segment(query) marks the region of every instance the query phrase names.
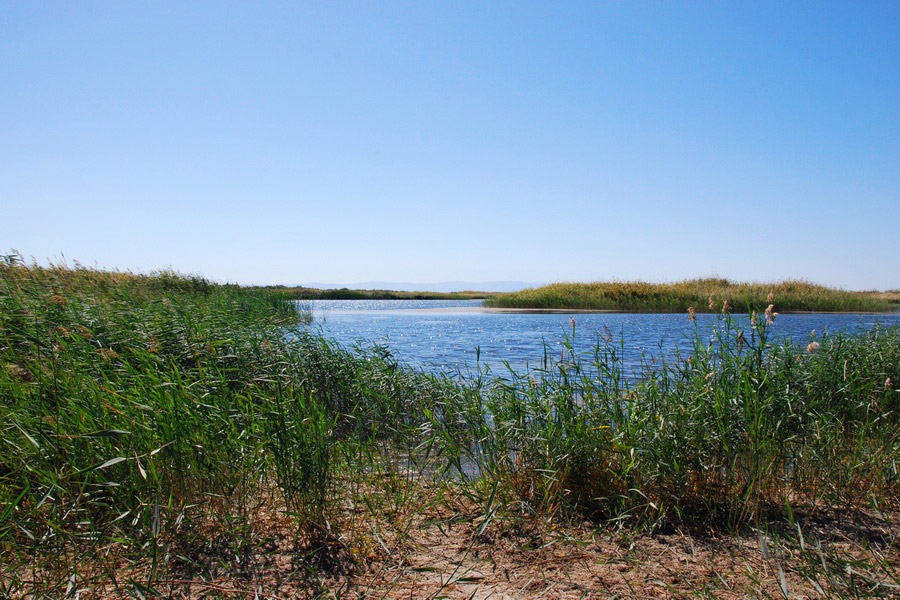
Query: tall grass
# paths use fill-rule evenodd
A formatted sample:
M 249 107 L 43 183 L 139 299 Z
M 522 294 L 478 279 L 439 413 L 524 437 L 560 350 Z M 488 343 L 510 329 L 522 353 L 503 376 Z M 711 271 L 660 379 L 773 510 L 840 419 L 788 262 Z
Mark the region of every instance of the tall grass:
M 653 284 L 642 282 L 558 283 L 511 293 L 500 294 L 485 302 L 487 306 L 510 308 L 613 310 L 633 312 L 685 312 L 690 306 L 698 312 L 717 312 L 762 310 L 775 300 L 780 311 L 869 312 L 900 310 L 900 305 L 894 295 L 871 292 L 853 292 L 831 288 L 802 281 L 786 281 L 768 284 L 755 284 L 731 282 L 725 279 L 712 278 L 691 280 L 670 284 Z
M 636 382 L 621 362 L 621 346 L 611 341 L 597 345 L 590 360 L 578 359 L 582 334 L 573 327 L 564 340 L 566 356 L 534 372 L 447 377 L 410 370 L 397 362 L 386 348 L 345 350 L 299 326 L 304 318 L 280 293 L 215 285 L 201 278 L 164 273 L 147 276 L 77 268 L 25 266 L 12 255 L 0 264 L 0 575 L 8 595 L 24 594 L 31 580 L 50 598 L 69 587 L 72 576 L 101 578 L 145 594 L 178 561 L 194 564 L 212 533 L 241 547 L 260 512 L 274 509 L 291 518 L 302 546 L 319 555 L 345 547 L 359 503 L 349 504 L 350 490 L 370 507 L 386 493 L 370 479 L 377 474 L 408 472 L 453 486 L 513 515 L 575 516 L 653 527 L 717 524 L 737 530 L 793 505 L 896 508 L 900 483 L 896 458 L 900 453 L 900 330 L 879 328 L 861 336 L 829 336 L 798 345 L 770 340 L 764 318 L 722 316 L 711 339 L 697 330 L 689 355 L 648 368 Z M 121 581 L 123 556 L 130 570 L 144 573 L 141 581 Z M 398 490 L 397 507 L 408 501 Z
M 408 371 L 383 355 L 353 356 L 322 339 L 289 333 L 306 319 L 284 293 L 215 285 L 203 279 L 164 272 L 148 276 L 80 268 L 25 266 L 14 254 L 0 261 L 0 539 L 6 560 L 0 561 L 1 580 L 14 580 L 31 558 L 54 568 L 41 576 L 52 597 L 83 564 L 94 564 L 110 543 L 131 554 L 131 562 L 155 574 L 179 547 L 183 556 L 202 541 L 211 522 L 237 543 L 261 505 L 278 506 L 295 519 L 298 533 L 315 553 L 335 543 L 335 513 L 341 501 L 335 488 L 340 472 L 367 471 L 388 446 L 401 447 L 413 439 L 407 433 L 438 382 Z
M 703 340 L 698 332 L 688 359 L 648 369 L 637 384 L 630 384 L 616 344 L 597 347 L 593 360 L 585 365 L 574 352 L 535 379 L 535 374 L 511 374 L 508 379 L 493 381 L 487 393 L 474 393 L 464 411 L 468 438 L 478 444 L 458 444 L 467 454 L 460 464 L 477 464 L 480 471 L 500 480 L 524 511 L 574 510 L 593 516 L 664 524 L 713 521 L 737 528 L 788 502 L 860 507 L 873 498 L 896 503 L 898 488 L 897 456 L 900 449 L 900 400 L 893 384 L 900 368 L 900 333 L 896 330 L 875 330 L 862 337 L 826 337 L 808 347 L 769 343 L 765 325 L 725 318 L 712 340 Z

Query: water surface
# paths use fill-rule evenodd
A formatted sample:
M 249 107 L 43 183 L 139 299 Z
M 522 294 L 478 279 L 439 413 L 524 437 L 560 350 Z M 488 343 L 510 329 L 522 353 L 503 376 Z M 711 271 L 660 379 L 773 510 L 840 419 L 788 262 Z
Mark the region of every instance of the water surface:
M 481 300 L 312 300 L 299 303 L 314 313 L 313 325 L 345 347 L 383 345 L 405 364 L 430 370 L 453 371 L 488 366 L 495 372 L 505 370 L 507 364 L 518 371 L 543 366 L 545 358 L 551 363 L 562 358 L 566 335 L 580 355 L 588 357 L 597 343 L 611 339 L 614 346 L 624 346 L 621 351 L 626 364 L 634 367 L 661 357 L 674 358 L 678 352 L 690 350 L 689 336 L 698 328 L 705 340 L 712 337 L 718 315 L 700 314 L 694 324 L 686 314 L 610 313 L 508 313 L 480 310 Z M 779 315 L 770 329 L 773 335 L 805 343 L 813 339 L 821 340 L 823 334 L 866 330 L 877 324 L 892 326 L 900 325 L 900 314 L 799 314 Z M 748 316 L 734 315 L 739 322 L 749 329 Z

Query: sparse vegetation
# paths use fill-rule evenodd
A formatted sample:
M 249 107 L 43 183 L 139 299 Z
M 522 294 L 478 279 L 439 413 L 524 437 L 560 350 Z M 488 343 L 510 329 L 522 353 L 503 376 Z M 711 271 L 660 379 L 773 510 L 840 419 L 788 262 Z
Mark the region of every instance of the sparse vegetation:
M 298 326 L 305 318 L 281 291 L 242 289 L 166 272 L 148 276 L 78 268 L 25 266 L 16 255 L 0 262 L 0 597 L 169 597 L 194 593 L 231 597 L 274 596 L 287 587 L 293 595 L 390 597 L 404 564 L 421 576 L 435 566 L 408 559 L 412 541 L 427 532 L 464 536 L 465 553 L 451 574 L 429 588 L 437 596 L 482 581 L 461 566 L 484 544 L 571 548 L 602 535 L 621 540 L 647 533 L 694 532 L 757 539 L 764 559 L 739 580 L 760 597 L 792 586 L 830 597 L 886 595 L 898 589 L 897 524 L 900 441 L 900 330 L 880 328 L 859 336 L 827 336 L 799 346 L 769 340 L 765 317 L 723 315 L 712 340 L 697 334 L 688 357 L 648 368 L 637 383 L 626 375 L 615 340 L 598 345 L 590 362 L 577 359 L 575 326 L 564 341 L 566 356 L 540 371 L 453 379 L 407 369 L 384 348 L 348 352 Z M 837 514 L 842 522 L 873 523 L 871 535 L 851 549 L 831 543 L 823 516 Z M 731 592 L 712 579 L 672 589 L 706 598 Z

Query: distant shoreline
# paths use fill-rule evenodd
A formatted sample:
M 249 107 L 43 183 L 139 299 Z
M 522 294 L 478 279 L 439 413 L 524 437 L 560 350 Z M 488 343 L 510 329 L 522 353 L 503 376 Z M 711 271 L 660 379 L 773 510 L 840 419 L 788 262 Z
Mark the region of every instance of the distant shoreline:
M 497 314 L 628 314 L 683 314 L 679 311 L 647 311 L 604 309 L 572 309 L 550 308 L 517 308 L 475 306 L 447 307 L 396 309 L 396 312 L 413 313 L 426 313 L 445 312 L 449 313 L 462 312 Z M 883 312 L 875 311 L 799 311 L 784 311 L 780 314 L 786 315 L 793 314 L 831 314 L 894 315 L 900 316 L 900 310 Z M 372 312 L 367 310 L 349 310 L 340 312 L 363 313 Z M 739 316 L 743 313 L 737 311 L 728 314 Z M 686 317 L 689 313 L 683 312 Z
M 298 287 L 270 286 L 265 287 L 251 286 L 251 289 L 269 290 L 287 294 L 297 300 L 477 300 L 486 300 L 492 298 L 501 292 L 470 291 L 444 292 L 412 291 L 353 289 L 344 288 L 340 289 L 325 289 Z
M 847 291 L 818 285 L 803 281 L 786 281 L 763 284 L 740 283 L 722 279 L 704 279 L 665 284 L 651 284 L 643 282 L 602 282 L 555 284 L 513 292 L 492 292 L 472 290 L 441 292 L 357 289 L 321 289 L 301 287 L 273 286 L 258 288 L 284 293 L 296 300 L 484 300 L 487 306 L 468 309 L 486 312 L 565 314 L 594 313 L 688 313 L 690 308 L 696 313 L 749 313 L 751 308 L 761 314 L 772 304 L 771 310 L 785 314 L 887 314 L 900 312 L 900 291 L 893 290 L 885 292 Z

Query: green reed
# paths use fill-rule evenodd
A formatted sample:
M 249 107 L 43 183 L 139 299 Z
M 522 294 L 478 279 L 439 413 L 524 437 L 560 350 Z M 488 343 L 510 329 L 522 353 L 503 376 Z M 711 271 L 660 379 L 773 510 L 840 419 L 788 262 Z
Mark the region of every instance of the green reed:
M 758 298 L 758 318 L 722 315 L 711 337 L 697 329 L 681 358 L 649 365 L 635 377 L 622 363 L 623 341 L 583 342 L 574 325 L 562 338 L 563 355 L 528 373 L 478 371 L 453 377 L 423 373 L 401 365 L 384 346 L 343 349 L 300 326 L 308 318 L 282 293 L 213 284 L 201 278 L 162 273 L 147 276 L 79 268 L 26 266 L 13 255 L 0 262 L 0 576 L 8 595 L 24 594 L 25 571 L 38 572 L 48 598 L 60 594 L 74 575 L 115 579 L 123 555 L 149 588 L 178 560 L 194 562 L 210 542 L 210 530 L 236 548 L 248 547 L 259 512 L 272 509 L 293 519 L 297 535 L 315 554 L 340 550 L 358 517 L 350 505 L 408 507 L 412 488 L 402 480 L 425 477 L 485 501 L 487 514 L 573 516 L 645 526 L 716 525 L 736 529 L 758 523 L 792 505 L 896 508 L 898 495 L 900 330 L 879 328 L 860 336 L 824 336 L 800 345 L 772 340 L 763 314 L 767 298 Z M 389 474 L 387 489 L 371 478 Z
M 491 421 L 479 434 L 496 447 L 487 472 L 498 473 L 527 510 L 546 511 L 561 508 L 606 518 L 624 518 L 655 523 L 716 521 L 737 528 L 791 499 L 813 504 L 862 506 L 872 497 L 896 501 L 898 488 L 896 457 L 900 448 L 898 395 L 893 385 L 900 367 L 900 333 L 897 329 L 873 331 L 863 336 L 827 336 L 807 347 L 770 341 L 765 322 L 725 317 L 710 340 L 696 333 L 688 357 L 647 369 L 631 384 L 620 359 L 620 347 L 610 341 L 597 348 L 588 364 L 573 355 L 574 334 L 563 343 L 571 352 L 538 379 L 523 375 L 496 384 L 484 405 Z

